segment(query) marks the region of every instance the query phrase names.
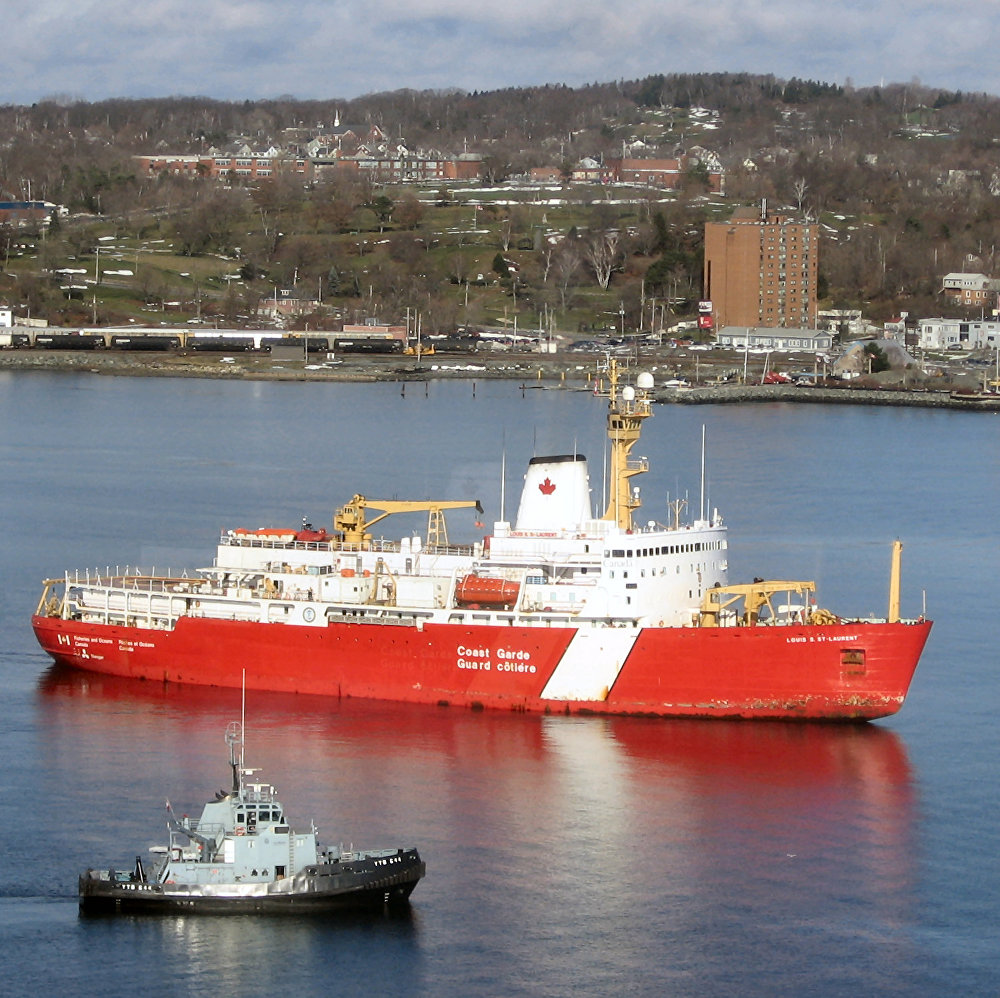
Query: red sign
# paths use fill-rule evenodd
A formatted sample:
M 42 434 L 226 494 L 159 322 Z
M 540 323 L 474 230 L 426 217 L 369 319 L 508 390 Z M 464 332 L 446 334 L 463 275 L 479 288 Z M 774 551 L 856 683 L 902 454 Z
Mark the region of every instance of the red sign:
M 713 328 L 713 320 L 711 315 L 703 314 L 699 316 L 698 324 L 700 329 L 709 329 Z

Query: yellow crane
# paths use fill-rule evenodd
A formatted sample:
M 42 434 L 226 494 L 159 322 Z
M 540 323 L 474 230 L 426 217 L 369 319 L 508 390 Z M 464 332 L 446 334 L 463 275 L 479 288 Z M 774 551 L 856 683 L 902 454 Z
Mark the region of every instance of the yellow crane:
M 777 616 L 771 598 L 780 593 L 795 594 L 802 597 L 815 592 L 815 581 L 775 581 L 757 580 L 749 584 L 736 584 L 712 587 L 705 592 L 700 610 L 700 627 L 718 627 L 721 613 L 739 601 L 743 602 L 744 612 L 740 619 L 745 626 L 756 626 L 761 610 L 766 607 L 769 612 L 769 620 L 773 621 Z
M 349 502 L 336 511 L 333 521 L 334 532 L 341 534 L 344 545 L 355 545 L 360 549 L 373 539 L 369 530 L 374 524 L 393 514 L 428 511 L 428 525 L 426 542 L 428 547 L 448 545 L 447 530 L 443 512 L 449 509 L 474 508 L 480 515 L 484 512 L 479 500 L 427 501 L 370 500 L 360 494 L 355 494 Z M 370 520 L 366 519 L 366 509 L 380 510 L 380 515 Z

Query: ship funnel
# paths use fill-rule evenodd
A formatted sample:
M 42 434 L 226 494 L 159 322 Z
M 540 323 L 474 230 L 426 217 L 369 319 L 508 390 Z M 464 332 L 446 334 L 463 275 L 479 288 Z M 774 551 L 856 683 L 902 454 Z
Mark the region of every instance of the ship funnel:
M 591 518 L 588 469 L 584 455 L 537 457 L 530 460 L 518 509 L 515 530 L 555 531 L 574 528 Z

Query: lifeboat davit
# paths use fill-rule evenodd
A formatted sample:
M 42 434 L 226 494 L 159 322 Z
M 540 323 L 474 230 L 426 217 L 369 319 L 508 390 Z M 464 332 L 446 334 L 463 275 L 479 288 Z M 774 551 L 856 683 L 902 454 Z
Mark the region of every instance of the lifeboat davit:
M 459 605 L 468 605 L 475 604 L 488 607 L 512 607 L 516 602 L 520 589 L 520 583 L 502 578 L 470 574 L 461 578 L 456 585 L 456 600 Z

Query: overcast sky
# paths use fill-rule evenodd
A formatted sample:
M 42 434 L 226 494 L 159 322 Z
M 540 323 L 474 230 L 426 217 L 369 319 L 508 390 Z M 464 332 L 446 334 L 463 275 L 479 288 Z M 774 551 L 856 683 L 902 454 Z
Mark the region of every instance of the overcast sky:
M 229 100 L 293 96 L 305 99 L 345 98 L 398 88 L 483 90 L 547 83 L 579 84 L 675 72 L 746 71 L 866 86 L 919 79 L 925 86 L 1000 94 L 1000 62 L 994 57 L 996 27 L 1000 26 L 1000 0 L 683 0 L 298 0 L 6 0 L 8 30 L 0 102 L 20 104 L 55 96 L 93 101 L 111 97 L 200 95 Z

